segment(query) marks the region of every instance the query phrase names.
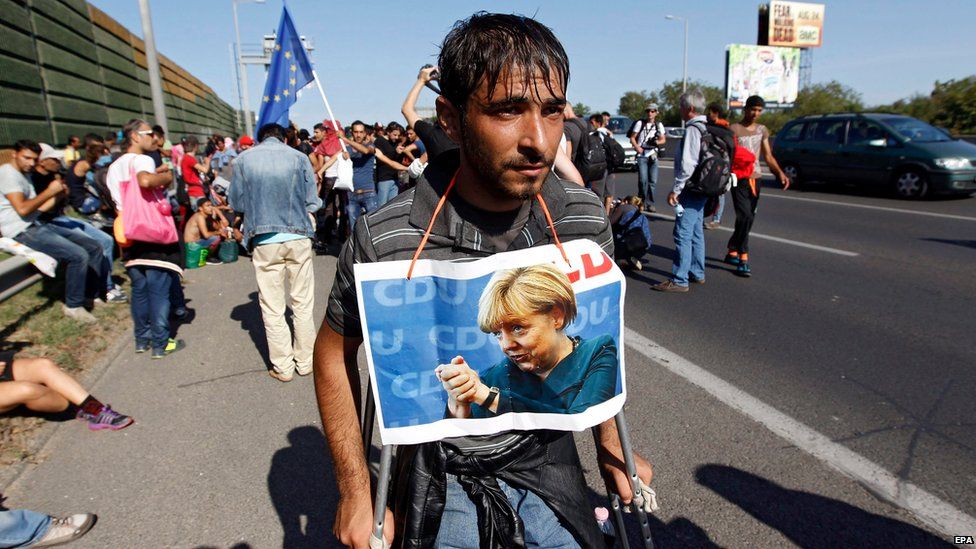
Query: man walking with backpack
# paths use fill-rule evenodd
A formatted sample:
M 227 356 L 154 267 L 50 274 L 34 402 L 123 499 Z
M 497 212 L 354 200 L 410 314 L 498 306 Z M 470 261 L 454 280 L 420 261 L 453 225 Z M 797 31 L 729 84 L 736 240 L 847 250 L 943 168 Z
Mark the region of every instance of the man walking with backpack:
M 637 154 L 638 182 L 638 194 L 642 200 L 646 211 L 655 212 L 654 195 L 658 174 L 658 148 L 664 146 L 666 139 L 664 125 L 655 119 L 658 112 L 658 105 L 654 102 L 647 104 L 645 118 L 635 121 L 629 133 L 629 139 Z
M 705 250 L 703 223 L 704 210 L 708 197 L 700 191 L 701 172 L 698 168 L 701 158 L 703 136 L 707 133 L 705 111 L 705 98 L 701 91 L 696 88 L 681 95 L 679 103 L 682 119 L 686 121 L 686 130 L 674 162 L 675 178 L 673 189 L 668 196 L 668 203 L 675 208 L 675 223 L 674 227 L 675 255 L 672 270 L 672 278 L 653 286 L 653 290 L 665 292 L 688 292 L 690 283 L 704 284 L 705 278 L 704 268 Z

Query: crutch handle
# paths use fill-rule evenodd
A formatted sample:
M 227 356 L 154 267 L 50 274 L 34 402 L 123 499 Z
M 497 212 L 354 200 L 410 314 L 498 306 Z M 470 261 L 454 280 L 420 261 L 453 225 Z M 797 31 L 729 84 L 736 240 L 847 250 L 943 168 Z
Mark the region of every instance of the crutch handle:
M 388 549 L 392 546 L 384 540 L 384 539 L 378 538 L 372 534 L 370 536 L 369 545 L 370 549 Z

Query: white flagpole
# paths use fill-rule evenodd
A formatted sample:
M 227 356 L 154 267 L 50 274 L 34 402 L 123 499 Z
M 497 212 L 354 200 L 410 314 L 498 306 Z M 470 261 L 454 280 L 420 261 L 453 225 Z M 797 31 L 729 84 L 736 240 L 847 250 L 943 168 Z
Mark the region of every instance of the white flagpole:
M 336 121 L 327 98 L 322 87 L 316 71 L 313 68 L 312 72 L 314 81 L 326 107 L 332 126 L 338 135 L 339 130 Z M 339 142 L 343 152 L 348 152 L 345 144 L 340 138 Z

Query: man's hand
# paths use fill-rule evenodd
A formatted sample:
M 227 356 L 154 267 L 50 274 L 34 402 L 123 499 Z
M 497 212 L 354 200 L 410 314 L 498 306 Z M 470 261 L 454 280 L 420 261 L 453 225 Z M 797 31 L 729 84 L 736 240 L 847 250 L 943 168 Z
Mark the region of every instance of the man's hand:
M 343 545 L 357 549 L 368 549 L 370 536 L 372 532 L 373 522 L 373 513 L 368 492 L 351 500 L 344 498 L 340 498 L 333 529 L 333 533 Z M 384 538 L 388 544 L 392 544 L 394 533 L 393 515 L 387 508 L 384 523 Z
M 667 198 L 667 203 L 673 207 L 677 205 L 678 203 L 678 194 L 674 192 L 670 192 Z
M 62 193 L 65 189 L 64 184 L 60 178 L 56 178 L 50 182 L 46 189 L 48 191 L 55 195 Z
M 629 504 L 633 498 L 633 491 L 630 477 L 628 476 L 620 447 L 617 445 L 611 448 L 598 447 L 598 460 L 604 481 L 618 494 L 624 504 Z M 633 456 L 637 470 L 638 476 L 646 485 L 650 485 L 653 475 L 653 469 L 650 463 L 635 451 Z
M 644 152 L 643 146 L 642 148 L 639 144 L 635 147 L 635 151 L 638 156 Z
M 431 81 L 437 79 L 432 77 L 432 73 L 437 70 L 437 67 L 428 67 L 420 69 L 418 76 L 418 80 L 422 81 L 425 84 Z
M 791 182 L 787 175 L 783 172 L 781 171 L 779 174 L 779 178 L 784 190 L 788 190 L 790 186 Z
M 157 167 L 155 171 L 156 174 L 166 173 L 171 171 L 171 169 L 169 165 L 164 163 Z

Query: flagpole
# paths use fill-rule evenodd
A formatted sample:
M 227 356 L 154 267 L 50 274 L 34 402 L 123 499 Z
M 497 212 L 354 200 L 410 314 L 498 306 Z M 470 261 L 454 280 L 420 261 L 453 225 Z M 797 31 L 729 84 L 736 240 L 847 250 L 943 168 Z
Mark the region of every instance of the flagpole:
M 313 79 L 323 100 L 332 125 L 334 130 L 338 135 L 339 129 L 336 123 L 331 107 L 322 87 L 320 81 L 314 68 L 312 71 Z M 345 143 L 339 138 L 339 142 L 343 152 L 348 152 Z

